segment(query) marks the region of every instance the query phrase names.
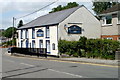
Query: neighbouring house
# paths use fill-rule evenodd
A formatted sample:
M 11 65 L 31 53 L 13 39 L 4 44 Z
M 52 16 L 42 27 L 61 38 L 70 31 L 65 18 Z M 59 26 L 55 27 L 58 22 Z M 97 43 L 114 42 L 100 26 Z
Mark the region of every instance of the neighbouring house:
M 96 19 L 96 18 L 84 5 L 80 6 L 64 10 L 52 13 L 46 14 L 48 15 L 41 16 L 32 21 L 17 29 L 18 34 L 17 43 L 17 47 L 22 48 L 46 48 L 47 50 L 47 54 L 50 55 L 59 55 L 58 46 L 58 42 L 60 39 L 63 40 L 75 41 L 79 40 L 80 36 L 84 36 L 88 38 L 95 38 L 93 39 L 100 38 L 101 36 L 101 30 L 100 21 Z
M 101 38 L 103 39 L 107 39 L 116 40 L 120 41 L 120 4 L 118 4 L 114 6 L 113 7 L 108 9 L 104 11 L 99 15 L 101 18 L 100 23 L 101 21 L 102 33 Z

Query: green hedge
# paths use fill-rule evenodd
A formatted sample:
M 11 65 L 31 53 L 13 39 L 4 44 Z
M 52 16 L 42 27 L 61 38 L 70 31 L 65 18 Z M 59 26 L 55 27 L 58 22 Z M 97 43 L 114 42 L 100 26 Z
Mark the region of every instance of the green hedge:
M 120 46 L 120 42 L 111 40 L 103 39 L 105 40 L 99 39 L 88 39 L 85 37 L 80 37 L 79 41 L 73 41 L 59 40 L 58 47 L 60 54 L 66 54 L 70 56 L 80 57 L 95 58 L 111 59 L 115 59 L 115 51 L 117 51 L 117 50 Z

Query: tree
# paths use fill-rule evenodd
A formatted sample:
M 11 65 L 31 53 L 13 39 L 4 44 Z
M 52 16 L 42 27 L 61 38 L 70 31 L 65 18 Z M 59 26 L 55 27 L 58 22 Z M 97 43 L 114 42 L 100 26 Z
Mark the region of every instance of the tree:
M 21 19 L 18 24 L 18 28 L 22 26 L 23 26 L 23 21 Z
M 120 2 L 95 2 L 94 0 L 93 4 L 93 8 L 94 12 L 98 15 L 99 14 L 103 11 L 108 9 L 109 8 L 110 8 L 119 3 Z
M 55 8 L 53 8 L 51 12 L 48 13 L 51 13 L 59 11 L 66 9 L 67 9 L 79 6 L 80 5 L 75 2 L 69 2 L 66 6 L 62 6 L 60 5 Z
M 3 32 L 3 36 L 8 38 L 12 38 L 12 37 L 15 33 L 16 32 L 16 28 L 14 27 L 10 27 L 8 28 Z

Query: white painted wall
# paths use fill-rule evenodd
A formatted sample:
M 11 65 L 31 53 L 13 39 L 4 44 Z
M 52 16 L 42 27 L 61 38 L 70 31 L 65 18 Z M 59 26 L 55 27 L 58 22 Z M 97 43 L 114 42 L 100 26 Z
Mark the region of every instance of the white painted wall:
M 57 26 L 50 26 L 50 45 L 51 49 L 50 47 L 51 53 L 51 55 L 58 55 L 58 41 L 57 38 L 58 40 L 57 35 L 58 35 L 57 30 Z M 53 42 L 55 45 L 55 50 L 53 50 L 53 45 L 52 47 Z

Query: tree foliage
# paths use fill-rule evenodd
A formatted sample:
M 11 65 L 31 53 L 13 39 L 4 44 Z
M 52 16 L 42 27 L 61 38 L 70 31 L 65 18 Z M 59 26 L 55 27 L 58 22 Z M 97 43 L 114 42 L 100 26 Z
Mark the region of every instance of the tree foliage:
M 10 27 L 8 28 L 2 33 L 4 37 L 10 38 L 15 34 L 16 30 L 16 28 L 14 27 Z
M 23 21 L 21 19 L 18 24 L 18 28 L 22 26 L 23 26 Z
M 98 15 L 99 14 L 103 11 L 114 6 L 115 5 L 119 3 L 117 2 L 97 2 L 93 1 L 93 8 L 94 12 Z
M 63 10 L 70 8 L 76 7 L 80 5 L 75 2 L 70 2 L 65 6 L 60 5 L 55 8 L 53 8 L 51 12 L 48 13 L 51 13 Z

